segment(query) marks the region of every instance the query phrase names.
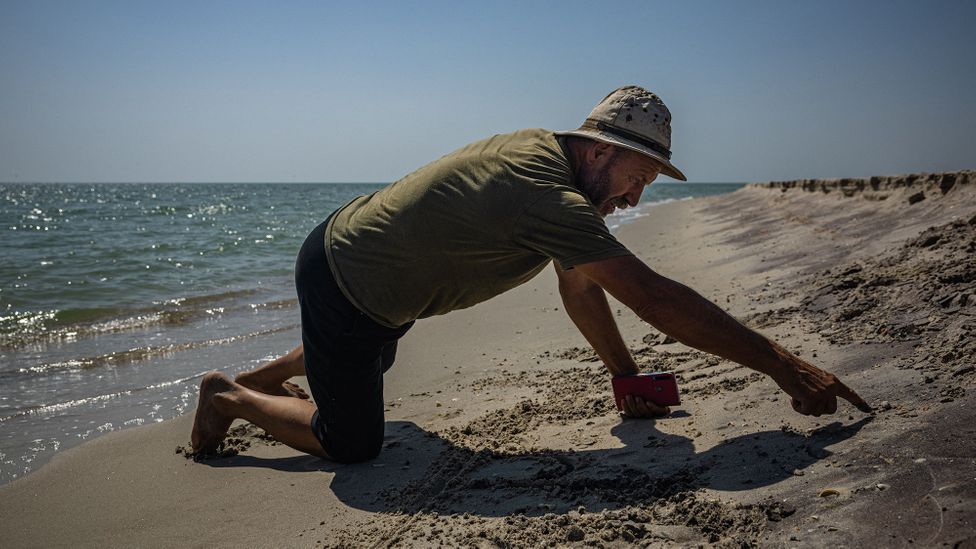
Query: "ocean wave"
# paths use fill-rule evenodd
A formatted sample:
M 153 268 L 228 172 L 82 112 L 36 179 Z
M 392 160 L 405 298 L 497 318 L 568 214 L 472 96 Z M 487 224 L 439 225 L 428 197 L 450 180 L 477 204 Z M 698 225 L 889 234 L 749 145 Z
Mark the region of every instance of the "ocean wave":
M 638 206 L 622 210 L 618 210 L 606 217 L 606 220 L 609 230 L 614 231 L 623 225 L 633 222 L 638 219 L 649 215 L 648 210 L 654 207 L 680 201 L 692 200 L 696 196 L 683 196 L 685 197 L 667 198 L 645 202 L 641 202 Z
M 107 401 L 145 391 L 164 388 L 185 383 L 191 380 L 203 377 L 210 370 L 206 370 L 189 376 L 136 388 L 122 390 L 110 393 L 98 395 L 54 403 L 44 404 L 33 406 L 6 416 L 0 417 L 0 423 L 16 418 L 25 416 L 59 412 L 68 409 L 98 402 Z
M 90 370 L 95 368 L 114 367 L 155 358 L 168 356 L 190 350 L 213 346 L 230 344 L 257 337 L 297 329 L 301 326 L 297 324 L 291 324 L 283 326 L 220 338 L 209 339 L 155 346 L 141 347 L 94 356 L 40 364 L 0 373 L 0 378 L 8 377 L 14 374 L 42 374 L 57 370 L 72 371 Z
M 257 288 L 223 292 L 216 294 L 179 298 L 154 302 L 154 307 L 125 310 L 101 308 L 36 311 L 15 311 L 0 317 L 0 349 L 13 350 L 39 344 L 77 341 L 81 339 L 122 332 L 142 330 L 155 326 L 174 326 L 183 325 L 204 317 L 213 317 L 244 310 L 263 309 L 282 309 L 297 306 L 297 299 L 277 300 L 266 302 L 218 306 L 223 302 L 231 301 L 258 294 Z
M 153 302 L 158 305 L 176 305 L 187 306 L 203 304 L 249 296 L 258 293 L 259 289 L 242 289 L 228 291 L 215 294 L 205 294 L 205 295 L 176 298 Z

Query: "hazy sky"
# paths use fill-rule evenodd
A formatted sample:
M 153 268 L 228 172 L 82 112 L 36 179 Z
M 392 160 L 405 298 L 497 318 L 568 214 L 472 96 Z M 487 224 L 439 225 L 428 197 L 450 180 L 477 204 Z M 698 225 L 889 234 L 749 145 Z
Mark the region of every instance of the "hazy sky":
M 677 2 L 540 1 L 496 2 L 181 2 L 0 0 L 0 181 L 391 181 L 470 141 L 524 127 L 576 128 L 596 102 L 617 86 L 636 82 L 660 94 L 673 113 L 673 161 L 694 181 L 755 181 L 792 178 L 858 176 L 976 168 L 976 1 L 865 2 L 861 1 Z

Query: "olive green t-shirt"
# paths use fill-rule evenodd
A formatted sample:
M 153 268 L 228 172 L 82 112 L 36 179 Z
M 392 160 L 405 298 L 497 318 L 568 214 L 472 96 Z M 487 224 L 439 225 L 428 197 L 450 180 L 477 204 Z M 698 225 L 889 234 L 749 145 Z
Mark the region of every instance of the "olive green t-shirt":
M 354 305 L 380 324 L 396 328 L 410 321 L 469 307 L 529 281 L 553 259 L 564 269 L 589 262 L 631 253 L 611 235 L 598 210 L 574 184 L 566 150 L 550 130 L 530 129 L 493 137 L 473 143 L 425 166 L 377 192 L 353 200 L 333 215 L 326 231 L 325 244 L 329 263 L 340 289 Z

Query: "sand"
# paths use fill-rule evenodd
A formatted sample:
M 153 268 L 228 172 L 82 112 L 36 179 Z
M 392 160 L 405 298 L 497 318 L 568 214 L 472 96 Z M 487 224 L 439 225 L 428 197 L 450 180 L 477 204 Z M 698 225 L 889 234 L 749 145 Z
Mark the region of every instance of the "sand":
M 667 419 L 621 420 L 612 405 L 609 376 L 563 313 L 552 272 L 488 303 L 418 323 L 401 343 L 398 362 L 387 377 L 387 437 L 380 458 L 361 465 L 334 465 L 276 444 L 253 425 L 236 425 L 225 458 L 197 463 L 184 457 L 192 416 L 111 434 L 61 454 L 36 473 L 0 488 L 0 538 L 5 546 L 464 546 L 802 546 L 976 546 L 976 301 L 976 174 L 964 172 L 924 176 L 777 183 L 751 186 L 733 194 L 661 205 L 619 232 L 623 241 L 658 271 L 690 285 L 750 325 L 838 375 L 876 407 L 870 416 L 843 402 L 835 415 L 816 418 L 797 415 L 774 383 L 749 369 L 673 343 L 614 302 L 623 334 L 643 369 L 676 371 L 683 401 Z

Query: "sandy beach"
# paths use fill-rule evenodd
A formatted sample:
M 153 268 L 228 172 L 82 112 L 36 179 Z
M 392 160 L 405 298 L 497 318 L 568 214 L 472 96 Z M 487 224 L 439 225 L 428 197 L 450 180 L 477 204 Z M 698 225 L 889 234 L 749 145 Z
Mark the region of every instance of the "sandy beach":
M 192 415 L 107 435 L 60 454 L 34 474 L 0 487 L 0 539 L 5 547 L 114 546 L 377 547 L 410 546 L 629 546 L 976 547 L 976 268 L 976 171 L 941 174 L 755 184 L 731 194 L 659 205 L 618 232 L 622 241 L 658 272 L 689 285 L 749 325 L 839 376 L 876 408 L 869 416 L 842 402 L 836 414 L 819 418 L 799 416 L 772 381 L 746 368 L 675 343 L 614 302 L 621 330 L 643 369 L 676 371 L 683 401 L 668 417 L 653 421 L 621 419 L 612 404 L 609 376 L 562 310 L 552 269 L 524 286 L 479 306 L 419 322 L 401 342 L 397 363 L 386 377 L 387 422 L 385 448 L 377 460 L 359 465 L 335 465 L 281 446 L 253 426 L 237 423 L 228 442 L 239 454 L 222 459 L 194 463 L 180 451 L 189 441 Z

